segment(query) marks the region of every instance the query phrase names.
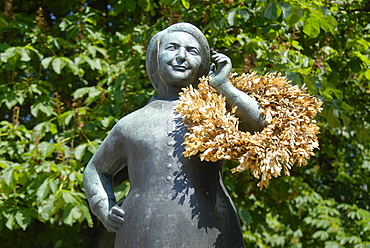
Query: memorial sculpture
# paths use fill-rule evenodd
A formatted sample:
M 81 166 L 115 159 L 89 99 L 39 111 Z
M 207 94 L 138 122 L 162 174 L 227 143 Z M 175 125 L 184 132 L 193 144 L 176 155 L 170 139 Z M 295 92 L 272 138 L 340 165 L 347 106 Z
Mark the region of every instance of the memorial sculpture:
M 84 172 L 84 186 L 91 210 L 100 220 L 109 231 L 116 232 L 115 247 L 243 247 L 244 243 L 237 213 L 222 181 L 224 161 L 209 162 L 201 161 L 199 156 L 184 157 L 184 136 L 188 129 L 182 118 L 175 109 L 181 89 L 190 85 L 196 89 L 202 76 L 208 76 L 210 85 L 226 98 L 227 107 L 231 109 L 237 106 L 235 115 L 239 118 L 241 130 L 252 133 L 261 131 L 266 125 L 258 102 L 233 86 L 228 79 L 232 66 L 230 59 L 225 55 L 215 52 L 211 54 L 207 40 L 199 29 L 188 23 L 179 23 L 171 26 L 153 36 L 148 45 L 146 65 L 149 78 L 157 93 L 146 106 L 122 118 L 112 129 L 90 161 Z M 112 184 L 114 175 L 127 165 L 130 184 L 130 192 L 126 198 L 117 203 L 115 198 Z M 211 64 L 211 57 L 215 64 Z
M 321 109 L 322 102 L 307 93 L 304 86 L 291 85 L 289 80 L 278 73 L 269 73 L 260 77 L 254 71 L 240 76 L 230 74 L 232 65 L 230 59 L 224 55 L 213 51 L 212 60 L 217 64 L 211 64 L 209 45 L 203 34 L 192 24 L 180 23 L 171 26 L 155 35 L 148 45 L 146 66 L 149 78 L 158 94 L 152 98 L 145 107 L 122 118 L 113 128 L 89 163 L 84 173 L 85 190 L 92 212 L 98 216 L 108 230 L 116 232 L 115 247 L 243 247 L 243 240 L 235 208 L 222 182 L 222 172 L 225 160 L 239 161 L 239 165 L 230 171 L 239 172 L 250 169 L 253 176 L 261 179 L 257 186 L 261 189 L 268 186 L 271 178 L 280 176 L 282 171 L 289 176 L 292 166 L 305 164 L 318 146 L 317 136 L 319 129 L 314 118 Z M 114 196 L 112 182 L 114 175 L 127 165 L 131 187 L 128 196 L 117 204 Z

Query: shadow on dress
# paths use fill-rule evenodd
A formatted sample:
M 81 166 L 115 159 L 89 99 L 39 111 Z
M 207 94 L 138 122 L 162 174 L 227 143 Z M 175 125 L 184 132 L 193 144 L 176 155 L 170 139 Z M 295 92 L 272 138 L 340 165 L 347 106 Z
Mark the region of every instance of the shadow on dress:
M 210 162 L 200 161 L 199 156 L 193 156 L 189 158 L 184 158 L 182 154 L 184 150 L 183 138 L 187 128 L 180 118 L 174 118 L 175 126 L 175 130 L 170 134 L 175 142 L 174 147 L 174 155 L 180 163 L 179 168 L 173 173 L 174 179 L 173 194 L 172 198 L 173 202 L 177 200 L 179 205 L 189 204 L 191 209 L 191 214 L 192 220 L 197 220 L 197 228 L 200 230 L 204 229 L 207 234 L 212 229 L 217 229 L 219 233 L 216 240 L 213 244 L 213 247 L 243 247 L 244 242 L 242 238 L 241 231 L 238 218 L 229 198 L 225 194 L 224 188 L 221 184 L 222 172 L 224 165 L 224 161 Z M 192 160 L 189 162 L 183 163 L 184 160 Z M 231 244 L 235 241 L 235 245 Z

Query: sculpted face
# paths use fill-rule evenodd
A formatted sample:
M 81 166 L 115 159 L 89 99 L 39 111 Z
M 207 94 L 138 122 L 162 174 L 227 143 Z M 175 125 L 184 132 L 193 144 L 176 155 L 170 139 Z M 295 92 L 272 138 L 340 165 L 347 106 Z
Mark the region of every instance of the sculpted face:
M 164 38 L 161 42 L 158 55 L 159 59 L 159 69 L 162 80 L 166 85 L 170 85 L 176 88 L 181 88 L 190 84 L 198 80 L 197 76 L 198 70 L 202 62 L 200 43 L 190 34 L 183 32 L 173 32 L 164 37 Z

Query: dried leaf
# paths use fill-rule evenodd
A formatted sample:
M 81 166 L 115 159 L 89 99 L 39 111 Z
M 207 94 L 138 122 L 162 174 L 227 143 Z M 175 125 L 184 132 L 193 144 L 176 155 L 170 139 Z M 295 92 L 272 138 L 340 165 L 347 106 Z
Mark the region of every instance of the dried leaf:
M 231 170 L 233 173 L 250 169 L 254 177 L 262 179 L 257 185 L 261 188 L 268 187 L 270 178 L 280 176 L 282 170 L 285 175 L 290 175 L 290 170 L 295 163 L 298 167 L 305 163 L 313 154 L 313 150 L 318 147 L 317 135 L 319 130 L 314 119 L 316 115 L 321 109 L 321 102 L 316 98 L 307 94 L 305 87 L 292 86 L 286 78 L 276 73 L 267 74 L 263 76 L 257 76 L 256 71 L 230 78 L 235 87 L 244 92 L 258 101 L 266 118 L 267 125 L 262 132 L 252 134 L 238 130 L 239 120 L 234 116 L 235 110 L 227 111 L 224 97 L 217 94 L 215 89 L 208 84 L 207 78 L 202 78 L 197 90 L 191 86 L 185 89 L 180 94 L 180 98 L 175 110 L 182 115 L 184 123 L 188 125 L 189 133 L 185 134 L 185 149 L 184 156 L 192 156 L 198 154 L 202 160 L 213 162 L 226 159 L 237 160 L 240 164 Z

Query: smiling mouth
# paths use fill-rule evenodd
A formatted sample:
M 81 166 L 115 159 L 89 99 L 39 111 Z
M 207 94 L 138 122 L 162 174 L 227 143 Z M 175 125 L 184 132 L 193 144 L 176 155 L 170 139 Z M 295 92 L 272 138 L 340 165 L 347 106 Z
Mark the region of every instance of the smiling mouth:
M 187 70 L 188 68 L 185 66 L 173 65 L 175 66 L 172 66 L 175 71 L 178 71 L 183 72 Z

